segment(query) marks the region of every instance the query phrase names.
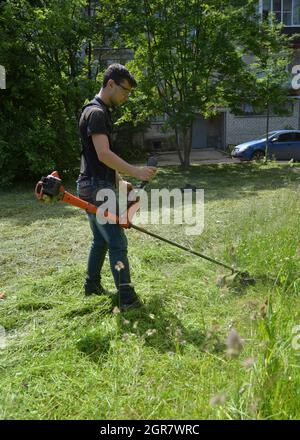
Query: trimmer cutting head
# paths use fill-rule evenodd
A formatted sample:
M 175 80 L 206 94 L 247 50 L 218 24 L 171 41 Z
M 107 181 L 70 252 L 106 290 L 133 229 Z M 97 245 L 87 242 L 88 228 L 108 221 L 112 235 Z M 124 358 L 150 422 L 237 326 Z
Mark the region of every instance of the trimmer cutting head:
M 233 270 L 231 274 L 222 276 L 217 279 L 217 284 L 221 287 L 231 287 L 236 288 L 243 287 L 256 284 L 256 280 L 250 276 L 249 272 L 245 271 L 237 271 Z

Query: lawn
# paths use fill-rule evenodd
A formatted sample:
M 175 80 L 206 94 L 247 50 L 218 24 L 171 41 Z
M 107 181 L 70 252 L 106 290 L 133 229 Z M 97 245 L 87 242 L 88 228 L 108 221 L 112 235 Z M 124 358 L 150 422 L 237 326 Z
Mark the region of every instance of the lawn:
M 84 297 L 82 288 L 91 236 L 84 212 L 65 204 L 43 205 L 34 200 L 32 184 L 0 193 L 0 369 L 0 419 L 298 419 L 300 415 L 300 347 L 298 343 L 300 319 L 300 237 L 299 230 L 300 200 L 299 196 L 300 168 L 293 165 L 270 164 L 198 165 L 183 173 L 178 167 L 162 168 L 151 187 L 172 189 L 189 183 L 205 190 L 205 228 L 200 236 L 186 236 L 182 225 L 149 225 L 145 227 L 152 231 L 228 264 L 248 271 L 256 280 L 256 285 L 244 286 L 222 282 L 221 276 L 229 273 L 225 269 L 133 230 L 127 232 L 133 280 L 137 291 L 145 303 L 145 308 L 123 314 L 111 313 L 112 297 Z M 230 356 L 228 335 L 234 333 L 242 339 L 239 355 Z M 104 262 L 104 284 L 113 294 L 114 288 L 108 262 Z M 68 190 L 75 192 L 74 183 L 66 184 Z

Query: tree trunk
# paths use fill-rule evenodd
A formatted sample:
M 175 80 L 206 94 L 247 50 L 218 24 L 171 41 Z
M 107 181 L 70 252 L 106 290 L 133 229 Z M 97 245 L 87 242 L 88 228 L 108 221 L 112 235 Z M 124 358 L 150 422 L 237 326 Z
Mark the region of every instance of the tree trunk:
M 180 161 L 181 166 L 184 166 L 184 160 L 181 153 L 180 142 L 178 130 L 177 125 L 175 127 L 176 143 L 176 147 L 177 151 Z
M 183 129 L 179 131 L 177 126 L 175 127 L 176 141 L 176 146 L 181 165 L 185 170 L 190 166 L 190 156 L 192 141 L 192 126 Z M 183 151 L 183 155 L 182 157 L 182 153 Z
M 183 138 L 184 146 L 183 144 L 184 152 L 184 169 L 187 170 L 190 165 L 190 156 L 192 140 L 192 126 L 190 126 L 183 130 Z

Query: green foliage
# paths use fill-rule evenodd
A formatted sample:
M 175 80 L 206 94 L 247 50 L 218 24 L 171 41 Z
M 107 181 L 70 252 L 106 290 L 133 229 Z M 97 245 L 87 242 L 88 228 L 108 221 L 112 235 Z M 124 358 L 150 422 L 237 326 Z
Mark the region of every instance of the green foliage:
M 7 71 L 7 90 L 1 90 L 0 100 L 1 112 L 0 117 L 1 131 L 0 156 L 1 154 L 0 173 L 2 183 L 8 183 L 14 179 L 22 179 L 48 172 L 57 167 L 64 170 L 72 170 L 79 162 L 78 155 L 79 147 L 76 116 L 85 98 L 90 95 L 95 87 L 94 81 L 87 79 L 87 59 L 81 56 L 88 35 L 94 33 L 95 23 L 92 19 L 88 20 L 82 11 L 87 2 L 80 0 L 30 2 L 23 0 L 2 2 L 0 6 L 0 59 Z
M 121 155 L 124 160 L 133 161 L 142 160 L 140 161 L 145 162 L 145 152 L 141 144 L 134 140 L 134 134 L 140 132 L 141 126 L 137 130 L 132 124 L 128 123 L 122 125 L 117 131 L 116 138 L 114 142 L 115 151 L 120 155 Z

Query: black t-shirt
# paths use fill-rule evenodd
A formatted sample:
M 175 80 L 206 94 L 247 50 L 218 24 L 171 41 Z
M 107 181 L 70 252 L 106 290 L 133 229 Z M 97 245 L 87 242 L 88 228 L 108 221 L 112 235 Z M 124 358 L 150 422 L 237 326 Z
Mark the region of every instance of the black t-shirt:
M 110 168 L 102 162 L 99 159 L 92 141 L 92 134 L 104 134 L 108 136 L 110 148 L 113 152 L 112 135 L 113 126 L 109 109 L 97 95 L 93 100 L 82 108 L 82 112 L 79 121 L 79 126 L 81 142 L 81 163 L 79 181 L 87 177 L 92 177 L 108 181 L 115 184 L 115 170 Z

